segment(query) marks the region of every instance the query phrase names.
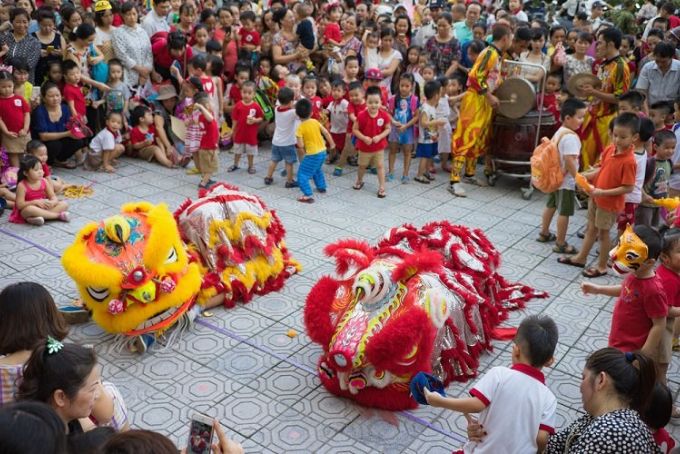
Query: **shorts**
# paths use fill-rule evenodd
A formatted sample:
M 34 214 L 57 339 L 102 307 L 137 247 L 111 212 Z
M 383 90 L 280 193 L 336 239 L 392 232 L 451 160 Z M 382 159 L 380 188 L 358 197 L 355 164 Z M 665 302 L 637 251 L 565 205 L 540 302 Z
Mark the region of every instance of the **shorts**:
M 426 158 L 431 159 L 438 155 L 438 143 L 434 143 L 428 144 L 418 143 L 416 150 L 416 158 Z
M 158 147 L 156 145 L 152 145 L 152 146 L 145 147 L 139 150 L 136 150 L 136 157 L 137 157 L 146 161 L 151 162 L 155 156 L 155 152 Z
M 345 134 L 347 133 L 334 133 L 330 132 L 331 136 L 335 144 L 335 150 L 337 153 L 341 153 L 344 149 L 347 135 Z
M 651 207 L 639 205 L 637 208 L 635 215 L 635 223 L 638 225 L 646 225 L 655 228 L 659 225 L 660 219 L 660 209 L 657 207 Z
M 358 163 L 359 167 L 371 167 L 376 168 L 383 163 L 384 156 L 384 152 L 385 151 L 381 150 L 376 152 L 368 152 L 358 151 Z
M 245 154 L 249 156 L 258 156 L 258 145 L 253 145 L 241 143 L 234 143 L 233 146 L 232 151 L 237 155 Z
M 83 164 L 84 169 L 92 171 L 98 170 L 103 164 L 103 157 L 102 153 L 98 153 L 88 152 L 86 156 L 85 160 Z
M 633 226 L 636 224 L 635 219 L 635 215 L 638 204 L 630 202 L 626 202 L 625 205 L 624 212 L 618 214 L 617 219 L 617 230 L 621 231 L 625 230 L 626 226 L 629 225 Z
M 22 136 L 14 138 L 3 134 L 2 137 L 2 144 L 6 149 L 8 153 L 13 154 L 22 154 L 26 152 L 26 147 L 28 143 L 31 139 L 30 135 Z
M 284 161 L 289 164 L 293 164 L 297 162 L 297 153 L 295 145 L 283 146 L 272 145 L 271 156 L 271 161 L 277 163 L 283 160 Z
M 600 230 L 605 230 L 609 231 L 615 223 L 618 215 L 617 213 L 605 210 L 601 208 L 597 207 L 595 203 L 591 201 L 588 208 L 588 224 L 594 224 L 595 227 Z
M 560 189 L 549 194 L 546 206 L 548 208 L 555 208 L 559 216 L 573 216 L 575 211 L 575 191 L 567 189 Z
M 670 364 L 672 356 L 673 333 L 675 321 L 675 318 L 668 318 L 666 322 L 665 330 L 663 332 L 661 341 L 659 346 L 658 353 L 657 362 L 661 364 Z
M 196 164 L 201 174 L 208 174 L 213 175 L 217 173 L 218 169 L 218 154 L 217 150 L 213 150 L 199 149 L 195 155 Z

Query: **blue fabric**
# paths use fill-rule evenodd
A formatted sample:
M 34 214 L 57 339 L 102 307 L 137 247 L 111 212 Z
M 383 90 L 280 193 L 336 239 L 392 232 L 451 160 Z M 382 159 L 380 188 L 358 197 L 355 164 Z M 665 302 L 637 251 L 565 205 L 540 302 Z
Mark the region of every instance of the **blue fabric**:
M 317 189 L 322 190 L 326 190 L 326 183 L 322 168 L 325 161 L 327 153 L 324 151 L 319 153 L 305 156 L 300 164 L 297 176 L 297 182 L 302 192 L 305 196 L 310 197 L 313 195 L 312 189 L 309 180 L 313 179 Z
M 434 158 L 438 153 L 438 143 L 426 144 L 418 143 L 416 150 L 416 158 Z
M 428 405 L 423 390 L 425 388 L 432 392 L 436 392 L 445 397 L 446 397 L 443 384 L 439 379 L 429 374 L 423 372 L 419 372 L 412 378 L 410 385 L 410 391 L 411 395 L 419 404 Z
M 56 122 L 52 122 L 49 117 L 47 110 L 44 105 L 40 105 L 35 109 L 33 114 L 32 129 L 35 134 L 46 132 L 64 132 L 67 130 L 66 125 L 70 118 L 70 111 L 67 105 L 62 103 L 61 107 L 62 111 L 62 117 Z

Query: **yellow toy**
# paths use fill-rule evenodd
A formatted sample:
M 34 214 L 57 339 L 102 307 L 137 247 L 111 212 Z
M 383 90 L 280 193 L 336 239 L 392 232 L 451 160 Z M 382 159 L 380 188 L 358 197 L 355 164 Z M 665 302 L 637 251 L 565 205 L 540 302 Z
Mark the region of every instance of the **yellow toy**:
M 667 198 L 655 199 L 651 202 L 656 206 L 664 208 L 668 210 L 673 210 L 677 209 L 680 205 L 680 197 L 675 197 L 673 198 Z

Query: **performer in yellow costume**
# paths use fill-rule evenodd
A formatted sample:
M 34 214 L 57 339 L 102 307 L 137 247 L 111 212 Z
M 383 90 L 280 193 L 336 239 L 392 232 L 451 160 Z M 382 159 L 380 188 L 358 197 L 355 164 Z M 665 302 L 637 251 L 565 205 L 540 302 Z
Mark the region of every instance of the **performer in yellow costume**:
M 598 70 L 597 76 L 602 82 L 602 88 L 597 90 L 590 86 L 585 86 L 582 92 L 593 99 L 585 117 L 580 133 L 582 144 L 581 168 L 586 169 L 596 163 L 602 150 L 609 144 L 609 125 L 616 115 L 618 97 L 629 89 L 631 79 L 629 67 L 624 58 L 620 56 L 619 49 L 622 39 L 622 34 L 618 29 L 610 28 L 598 32 L 596 47 L 596 55 L 598 59 L 604 59 Z
M 512 45 L 513 35 L 510 28 L 498 23 L 494 28 L 492 34 L 492 43 L 480 53 L 469 73 L 466 92 L 462 98 L 457 126 L 452 139 L 452 149 L 453 161 L 449 191 L 456 196 L 465 197 L 465 192 L 460 182 L 462 170 L 465 166 L 465 176 L 474 178 L 477 159 L 486 152 L 490 136 L 493 111 L 499 104 L 499 100 L 493 94 L 501 82 L 501 69 L 503 60 L 502 56 Z

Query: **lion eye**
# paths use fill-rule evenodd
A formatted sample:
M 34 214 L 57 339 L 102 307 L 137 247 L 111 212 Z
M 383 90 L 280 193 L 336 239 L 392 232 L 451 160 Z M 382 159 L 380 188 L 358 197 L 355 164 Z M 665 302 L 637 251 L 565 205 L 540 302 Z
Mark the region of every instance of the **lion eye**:
M 165 261 L 165 264 L 169 264 L 172 263 L 177 262 L 178 258 L 176 250 L 173 246 L 170 250 L 168 255 Z
M 102 302 L 107 299 L 110 293 L 108 288 L 101 288 L 87 287 L 87 291 L 90 297 L 94 300 L 98 302 Z

